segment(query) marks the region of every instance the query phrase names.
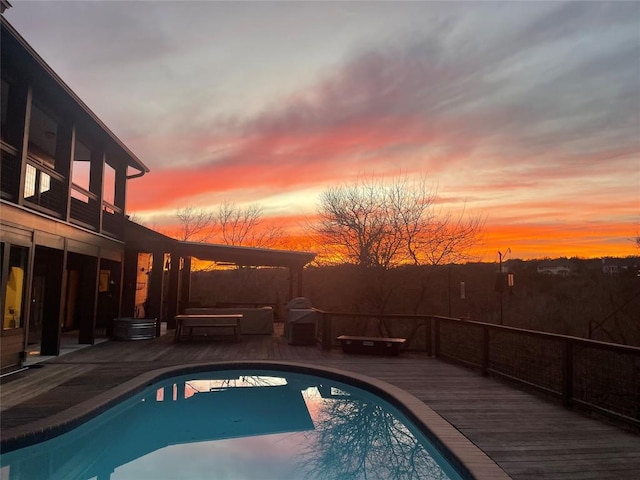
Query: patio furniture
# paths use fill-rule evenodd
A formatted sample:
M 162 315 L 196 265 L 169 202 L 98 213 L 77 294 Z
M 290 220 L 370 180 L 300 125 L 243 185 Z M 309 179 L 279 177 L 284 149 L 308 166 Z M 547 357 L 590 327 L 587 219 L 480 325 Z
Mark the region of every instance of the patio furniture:
M 117 340 L 139 340 L 155 338 L 156 334 L 157 319 L 151 319 L 124 317 L 122 318 L 115 318 L 113 321 L 113 338 Z
M 374 354 L 381 355 L 399 355 L 401 347 L 406 344 L 406 339 L 402 338 L 372 337 L 352 336 L 343 335 L 336 338 L 341 344 L 344 353 Z
M 233 335 L 236 342 L 239 341 L 240 330 L 240 326 L 239 322 L 242 318 L 242 314 L 228 314 L 224 315 L 210 314 L 191 314 L 187 315 L 179 315 L 175 317 L 177 323 L 176 327 L 174 341 L 180 341 L 185 329 L 188 329 L 188 334 L 191 338 L 194 328 L 202 330 L 214 330 L 222 334 Z
M 318 314 L 311 306 L 310 300 L 305 297 L 295 297 L 287 303 L 287 315 L 284 327 L 284 334 L 290 345 L 315 345 L 316 341 L 316 332 L 318 320 L 317 321 Z
M 185 309 L 185 314 L 192 315 L 232 315 L 237 314 L 241 315 L 239 330 L 242 335 L 272 335 L 274 331 L 274 319 L 272 307 L 258 307 L 254 308 L 240 307 L 195 307 Z

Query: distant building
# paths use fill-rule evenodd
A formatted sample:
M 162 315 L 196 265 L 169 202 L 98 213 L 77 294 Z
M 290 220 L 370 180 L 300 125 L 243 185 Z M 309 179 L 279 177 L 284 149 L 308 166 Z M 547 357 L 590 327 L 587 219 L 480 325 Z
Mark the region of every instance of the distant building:
M 571 273 L 572 269 L 569 263 L 563 260 L 554 260 L 545 262 L 537 266 L 537 272 L 540 274 L 567 276 Z
M 640 276 L 640 258 L 636 257 L 622 258 L 612 258 L 606 257 L 602 259 L 602 272 L 607 275 L 631 274 Z

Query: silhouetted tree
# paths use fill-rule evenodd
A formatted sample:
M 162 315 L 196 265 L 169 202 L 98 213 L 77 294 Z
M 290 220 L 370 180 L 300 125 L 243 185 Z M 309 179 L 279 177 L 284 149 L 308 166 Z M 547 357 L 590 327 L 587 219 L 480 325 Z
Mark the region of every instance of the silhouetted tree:
M 263 214 L 262 208 L 256 204 L 249 205 L 243 208 L 226 201 L 218 207 L 216 214 L 216 219 L 219 230 L 219 235 L 224 243 L 228 245 L 259 247 L 273 247 L 279 242 L 282 236 L 282 228 L 278 226 L 265 227 L 262 220 Z
M 209 240 L 213 234 L 213 228 L 215 225 L 215 213 L 202 208 L 199 209 L 193 206 L 189 205 L 181 209 L 176 210 L 175 214 L 180 226 L 179 237 L 180 240 L 199 241 L 203 242 Z
M 242 208 L 233 203 L 226 201 L 215 210 L 210 210 L 188 206 L 177 210 L 175 214 L 180 226 L 178 238 L 182 240 L 205 242 L 210 241 L 216 241 L 227 245 L 261 247 L 273 247 L 280 239 L 282 235 L 282 230 L 279 226 L 266 228 L 263 224 L 262 218 L 263 212 L 261 207 L 255 204 Z
M 360 179 L 352 184 L 330 187 L 321 194 L 318 210 L 319 221 L 314 228 L 326 250 L 325 255 L 365 267 L 379 267 L 386 269 L 403 264 L 426 265 L 438 265 L 468 258 L 470 250 L 477 242 L 484 223 L 482 217 L 468 217 L 463 213 L 456 217 L 450 212 L 444 212 L 436 208 L 437 194 L 434 188 L 428 185 L 425 179 L 411 181 L 405 177 L 398 177 L 388 182 L 370 179 Z

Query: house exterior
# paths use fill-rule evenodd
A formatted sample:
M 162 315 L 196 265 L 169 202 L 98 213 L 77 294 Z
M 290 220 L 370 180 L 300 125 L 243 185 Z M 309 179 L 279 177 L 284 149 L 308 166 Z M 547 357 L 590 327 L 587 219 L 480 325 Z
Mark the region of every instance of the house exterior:
M 542 274 L 564 276 L 568 276 L 571 272 L 571 268 L 570 263 L 559 260 L 554 261 L 548 261 L 541 264 L 537 266 L 537 273 Z
M 3 16 L 10 2 L 1 0 L 0 71 L 1 75 L 0 250 L 0 309 L 2 316 L 0 335 L 0 372 L 21 368 L 32 348 L 42 355 L 59 355 L 63 339 L 82 344 L 93 344 L 98 336 L 110 337 L 114 318 L 142 316 L 167 321 L 173 328 L 175 315 L 188 306 L 189 300 L 191 257 L 247 265 L 282 266 L 290 269 L 290 296 L 300 295 L 302 269 L 316 254 L 181 242 L 129 221 L 125 213 L 126 199 L 130 181 L 150 172 L 146 165 L 122 143 L 43 60 Z M 168 289 L 163 283 L 168 278 Z
M 95 115 L 50 68 L 2 15 L 1 20 L 1 119 L 0 210 L 2 331 L 0 335 L 1 367 L 3 371 L 22 363 L 28 343 L 39 344 L 42 354 L 55 355 L 59 353 L 61 332 L 65 330 L 78 331 L 79 343 L 93 343 L 97 328 L 106 328 L 107 318 L 119 313 L 125 245 L 123 239 L 128 181 L 150 171 Z
M 622 274 L 625 275 L 640 276 L 640 258 L 636 257 L 618 258 L 610 258 L 606 257 L 602 259 L 602 271 L 605 275 L 609 275 L 613 276 Z

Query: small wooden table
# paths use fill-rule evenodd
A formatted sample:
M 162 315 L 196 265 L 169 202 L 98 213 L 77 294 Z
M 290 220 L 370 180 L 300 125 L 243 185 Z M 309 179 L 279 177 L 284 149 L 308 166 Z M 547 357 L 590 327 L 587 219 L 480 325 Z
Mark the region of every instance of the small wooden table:
M 179 341 L 183 333 L 183 329 L 189 329 L 189 338 L 192 334 L 193 328 L 210 329 L 216 329 L 231 330 L 235 338 L 236 342 L 239 341 L 240 329 L 239 321 L 243 318 L 243 314 L 194 314 L 192 315 L 177 315 L 175 318 L 177 323 L 176 327 L 174 341 Z

